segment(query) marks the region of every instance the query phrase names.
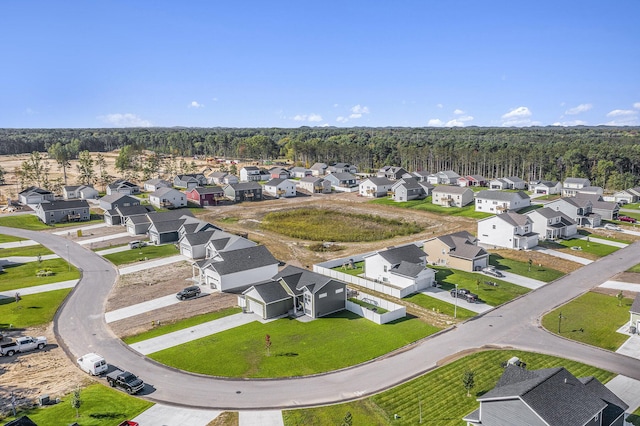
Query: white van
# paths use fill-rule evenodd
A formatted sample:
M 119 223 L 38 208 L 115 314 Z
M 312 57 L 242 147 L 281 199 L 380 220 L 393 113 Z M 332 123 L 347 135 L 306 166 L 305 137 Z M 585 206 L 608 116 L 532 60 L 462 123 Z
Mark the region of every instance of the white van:
M 92 375 L 96 376 L 101 374 L 107 371 L 108 365 L 103 357 L 97 354 L 93 353 L 89 353 L 77 359 L 78 364 L 82 370 Z

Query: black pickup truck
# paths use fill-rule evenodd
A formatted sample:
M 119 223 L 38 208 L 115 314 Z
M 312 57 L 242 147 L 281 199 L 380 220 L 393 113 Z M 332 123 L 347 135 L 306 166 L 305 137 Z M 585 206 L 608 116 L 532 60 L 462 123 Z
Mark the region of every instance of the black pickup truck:
M 452 289 L 450 293 L 452 297 L 456 297 L 460 299 L 465 300 L 469 303 L 476 303 L 478 300 L 478 296 L 475 294 L 466 289 L 462 288 L 458 289 Z
M 118 387 L 124 390 L 130 394 L 136 394 L 144 388 L 144 382 L 135 375 L 127 371 L 122 371 L 117 369 L 106 375 L 107 381 L 111 387 Z

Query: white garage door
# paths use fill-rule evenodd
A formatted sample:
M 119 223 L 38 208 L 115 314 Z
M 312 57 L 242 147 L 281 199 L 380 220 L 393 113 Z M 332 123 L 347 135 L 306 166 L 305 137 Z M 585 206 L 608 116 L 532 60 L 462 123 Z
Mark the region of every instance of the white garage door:
M 247 307 L 249 312 L 253 312 L 261 317 L 263 317 L 263 305 L 256 301 L 251 299 L 247 299 L 248 305 Z

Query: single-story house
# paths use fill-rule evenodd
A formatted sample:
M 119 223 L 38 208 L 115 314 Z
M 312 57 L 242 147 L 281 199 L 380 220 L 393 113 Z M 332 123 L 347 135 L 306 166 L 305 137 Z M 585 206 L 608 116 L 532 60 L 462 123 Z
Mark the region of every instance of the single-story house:
M 432 203 L 438 205 L 449 207 L 463 207 L 473 202 L 474 198 L 474 193 L 470 188 L 465 187 L 441 185 L 436 187 L 432 191 Z
M 623 426 L 625 422 L 625 411 L 630 407 L 598 380 L 591 376 L 578 379 L 563 367 L 559 367 L 536 370 L 526 370 L 525 367 L 508 363 L 495 387 L 476 399 L 481 406 L 463 418 L 468 426 L 487 426 L 522 425 L 537 426 L 562 425 L 609 426 Z
M 634 187 L 614 193 L 614 199 L 616 203 L 622 204 L 635 203 L 640 200 L 640 187 Z
M 327 173 L 335 174 L 336 173 L 344 173 L 355 174 L 359 173 L 357 167 L 348 163 L 336 163 L 336 164 L 329 166 L 327 170 Z
M 408 177 L 413 177 L 420 182 L 427 182 L 428 177 L 432 174 L 431 172 L 427 171 L 415 171 L 408 174 L 411 176 L 405 176 Z
M 492 189 L 505 190 L 509 189 L 516 190 L 524 190 L 526 187 L 526 182 L 522 179 L 518 177 L 512 176 L 508 176 L 510 177 L 505 177 L 491 180 L 489 183 L 489 188 Z
M 346 172 L 334 172 L 336 173 L 331 173 L 326 176 L 325 179 L 332 183 L 331 184 L 333 188 L 352 188 L 358 186 L 357 179 L 353 174 Z
M 298 188 L 305 191 L 309 193 L 332 193 L 331 182 L 323 178 L 316 176 L 308 176 L 299 180 L 297 183 Z
M 232 184 L 236 184 L 240 182 L 239 178 L 237 176 L 230 174 L 228 174 L 224 176 L 222 180 L 224 180 L 223 181 L 221 185 L 227 184 L 226 185 Z
M 304 167 L 294 167 L 289 170 L 290 176 L 289 176 L 283 178 L 290 178 L 288 177 L 297 178 L 303 178 L 308 176 L 312 176 L 312 170 L 308 169 Z
M 35 206 L 34 211 L 37 217 L 45 224 L 51 224 L 69 222 L 87 221 L 90 220 L 90 210 L 89 205 L 86 200 L 63 200 L 59 201 L 49 201 L 40 203 Z
M 223 187 L 224 195 L 230 200 L 235 202 L 252 201 L 262 201 L 262 193 L 263 189 L 261 185 L 255 181 L 251 182 L 243 182 L 234 184 L 230 184 Z
M 386 177 L 369 177 L 361 182 L 359 185 L 359 194 L 360 196 L 377 198 L 382 197 L 386 197 L 394 184 L 395 183 Z
M 75 186 L 63 186 L 63 197 L 65 200 L 76 199 L 98 199 L 99 192 L 90 185 L 79 185 Z
M 173 185 L 175 188 L 190 189 L 194 188 L 198 186 L 203 186 L 207 184 L 207 179 L 201 172 L 196 174 L 183 174 L 175 176 L 173 181 Z
M 118 206 L 113 209 L 107 210 L 104 211 L 104 220 L 107 225 L 126 225 L 126 219 L 131 216 L 141 216 L 146 217 L 146 214 L 156 209 L 149 205 L 135 205 L 133 206 Z M 143 231 L 138 233 L 138 234 L 146 232 L 146 227 Z
M 533 231 L 533 219 L 529 216 L 511 212 L 507 212 L 486 218 L 478 221 L 478 242 L 486 246 L 502 247 L 519 250 L 528 250 L 538 245 L 538 234 Z
M 475 211 L 498 214 L 508 211 L 515 211 L 531 205 L 530 197 L 524 191 L 513 192 L 509 192 L 498 190 L 482 190 L 475 194 Z
M 149 203 L 157 208 L 170 208 L 168 209 L 185 207 L 187 203 L 186 195 L 183 193 L 175 189 L 167 187 L 158 189 L 149 195 Z
M 597 195 L 599 196 L 604 194 L 604 191 L 602 187 L 592 186 L 588 186 L 577 190 L 577 191 L 578 192 L 573 195 L 576 196 L 581 194 L 592 195 Z
M 445 265 L 453 268 L 472 272 L 481 270 L 488 265 L 489 253 L 483 248 L 477 245 L 478 241 L 473 235 L 466 231 L 458 232 L 433 238 L 425 241 L 423 249 L 427 254 L 427 260 L 430 264 L 437 265 Z
M 114 194 L 107 195 L 99 199 L 99 206 L 104 210 L 111 210 L 117 207 L 125 207 L 129 206 L 140 205 L 140 201 L 138 198 L 131 196 L 118 193 L 112 193 Z
M 292 181 L 287 179 L 283 179 L 277 178 L 278 179 L 273 179 L 268 182 L 264 184 L 263 191 L 268 194 L 276 198 L 285 197 L 283 198 L 294 197 L 297 195 L 296 188 L 296 184 Z
M 466 186 L 481 187 L 487 186 L 487 180 L 483 176 L 479 175 L 469 175 L 458 178 L 457 182 L 459 186 L 464 187 Z
M 22 191 L 18 194 L 19 202 L 24 205 L 35 205 L 37 204 L 55 200 L 55 194 L 48 190 L 34 186 L 30 186 Z
M 325 163 L 315 162 L 310 168 L 311 171 L 313 176 L 323 176 L 326 174 L 328 167 L 329 166 Z
M 544 181 L 537 181 L 529 183 L 529 191 L 535 194 L 541 194 L 548 195 L 561 194 L 562 186 L 560 182 L 555 182 L 543 180 Z
M 391 187 L 392 197 L 395 202 L 403 202 L 412 200 L 425 198 L 428 194 L 423 183 L 432 187 L 433 189 L 433 186 L 424 182 L 419 182 L 417 179 L 409 177 L 405 177 L 393 183 L 395 184 Z
M 533 222 L 533 232 L 537 233 L 540 240 L 554 239 L 570 237 L 577 234 L 577 222 L 561 211 L 555 210 L 548 207 L 542 208 L 530 211 L 526 215 L 530 217 Z
M 435 281 L 435 270 L 426 267 L 426 253 L 414 244 L 409 244 L 404 246 L 394 247 L 378 251 L 364 257 L 364 277 L 373 280 L 393 285 L 404 289 L 410 288 L 412 293 L 431 287 Z
M 208 184 L 213 185 L 220 185 L 225 184 L 224 179 L 229 173 L 225 171 L 212 171 L 207 174 L 206 173 L 207 182 Z
M 427 182 L 436 185 L 440 184 L 441 185 L 458 185 L 458 179 L 461 176 L 455 172 L 451 170 L 446 170 L 431 174 L 427 178 Z
M 148 192 L 152 192 L 157 190 L 161 188 L 168 188 L 172 187 L 172 185 L 169 181 L 158 178 L 153 178 L 155 179 L 150 179 L 144 182 L 143 185 L 144 190 Z
M 282 167 L 274 167 L 270 169 L 269 170 L 269 176 L 273 179 L 278 179 L 276 178 L 284 179 L 288 179 L 292 176 L 290 171 Z
M 190 190 L 185 191 L 186 196 L 187 200 L 197 204 L 201 206 L 210 206 L 217 205 L 221 200 L 225 199 L 224 193 L 223 189 L 219 186 L 209 186 L 207 187 L 197 187 Z
M 395 181 L 401 179 L 405 175 L 409 173 L 405 169 L 401 167 L 391 166 L 385 166 L 379 169 L 377 173 L 377 177 L 382 178 L 386 178 L 390 180 Z
M 133 195 L 141 193 L 140 187 L 136 184 L 124 179 L 118 179 L 107 186 L 106 191 L 107 195 L 117 194 L 117 193 L 125 195 Z

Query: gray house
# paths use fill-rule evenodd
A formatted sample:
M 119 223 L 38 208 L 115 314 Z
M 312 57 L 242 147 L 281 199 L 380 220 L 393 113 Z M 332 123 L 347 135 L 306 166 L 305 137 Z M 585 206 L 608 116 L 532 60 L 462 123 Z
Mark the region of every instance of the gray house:
M 229 199 L 235 202 L 250 201 L 258 201 L 262 200 L 262 186 L 254 181 L 252 182 L 244 182 L 226 185 L 223 189 L 225 196 Z
M 632 305 L 630 309 L 630 326 L 635 328 L 635 332 L 640 335 L 640 294 L 637 294 Z
M 171 210 L 164 212 L 151 212 L 147 214 L 150 224 L 148 230 L 149 239 L 151 243 L 155 244 L 176 243 L 179 239 L 179 230 L 188 218 L 193 217 L 193 214 L 188 210 Z
M 331 173 L 326 176 L 324 180 L 331 182 L 332 187 L 337 188 L 350 188 L 358 186 L 357 179 L 353 174 L 345 172 L 334 172 L 336 173 Z
M 182 174 L 175 177 L 173 181 L 173 186 L 177 188 L 191 189 L 199 186 L 203 186 L 207 184 L 207 178 L 202 174 Z
M 134 183 L 123 179 L 118 179 L 112 183 L 107 186 L 106 191 L 107 195 L 111 195 L 117 193 L 125 195 L 132 195 L 140 193 L 140 187 Z
M 20 203 L 24 205 L 32 204 L 37 204 L 49 201 L 54 201 L 56 196 L 52 192 L 45 189 L 34 186 L 30 186 L 19 193 L 18 195 Z
M 44 202 L 37 205 L 34 210 L 37 217 L 45 224 L 51 224 L 69 222 L 87 221 L 90 220 L 90 209 L 86 200 L 67 200 L 65 201 L 60 201 Z
M 480 425 L 485 426 L 523 425 L 534 426 L 569 426 L 573 425 L 590 426 L 623 426 L 625 421 L 624 416 L 628 405 L 594 377 L 577 378 L 564 368 L 560 367 L 537 370 L 527 370 L 519 366 L 509 364 L 494 388 L 477 399 L 481 406 L 463 419 L 470 426 Z
M 391 188 L 392 193 L 392 197 L 395 202 L 403 202 L 412 200 L 425 198 L 428 194 L 424 186 L 415 178 L 406 177 L 397 181 Z
M 126 219 L 131 216 L 146 216 L 147 213 L 155 210 L 152 206 L 146 205 L 136 205 L 132 206 L 117 206 L 116 208 L 104 211 L 104 220 L 107 225 L 125 225 Z
M 117 193 L 113 193 L 115 194 L 107 195 L 99 199 L 99 206 L 106 211 L 111 210 L 117 207 L 126 207 L 131 206 L 140 205 L 140 200 L 134 197 Z

